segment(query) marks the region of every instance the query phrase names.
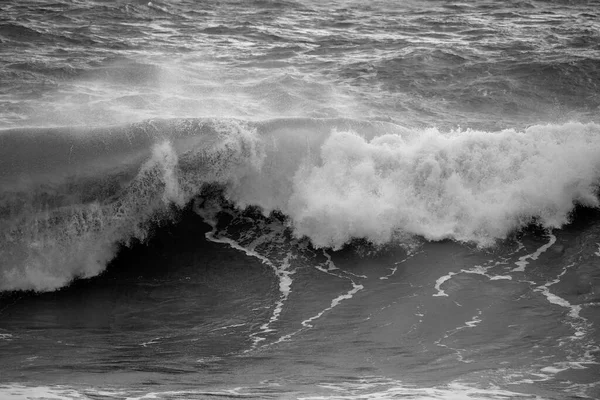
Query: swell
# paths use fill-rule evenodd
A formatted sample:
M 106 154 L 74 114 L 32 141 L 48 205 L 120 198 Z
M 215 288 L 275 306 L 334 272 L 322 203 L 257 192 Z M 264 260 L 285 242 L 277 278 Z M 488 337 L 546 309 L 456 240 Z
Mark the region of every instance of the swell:
M 340 248 L 354 239 L 364 239 L 377 245 L 419 237 L 429 240 L 453 239 L 487 247 L 534 222 L 545 228 L 558 228 L 568 223 L 575 206 L 598 207 L 597 187 L 600 176 L 600 125 L 592 124 L 538 125 L 522 131 L 510 130 L 487 132 L 470 130 L 443 132 L 436 129 L 410 130 L 394 124 L 342 119 L 307 119 L 297 118 L 253 122 L 231 119 L 197 119 L 151 120 L 127 126 L 6 130 L 0 133 L 0 290 L 53 290 L 69 283 L 73 278 L 96 276 L 114 256 L 118 246 L 146 239 L 152 230 L 169 220 L 198 196 L 207 196 L 207 188 L 216 186 L 226 201 L 241 209 L 254 205 L 266 216 L 275 210 L 284 215 L 294 236 L 308 238 L 315 247 Z

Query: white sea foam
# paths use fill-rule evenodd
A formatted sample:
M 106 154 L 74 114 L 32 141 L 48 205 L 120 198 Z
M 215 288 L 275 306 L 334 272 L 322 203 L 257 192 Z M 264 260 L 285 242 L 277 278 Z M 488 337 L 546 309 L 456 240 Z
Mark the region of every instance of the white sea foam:
M 321 162 L 317 164 L 304 164 L 295 175 L 293 191 L 287 204 L 278 207 L 291 217 L 297 235 L 309 237 L 315 245 L 338 248 L 354 237 L 366 238 L 375 243 L 384 243 L 391 240 L 396 230 L 422 236 L 429 240 L 452 239 L 488 245 L 535 220 L 547 228 L 559 227 L 567 223 L 575 204 L 598 206 L 595 192 L 598 179 L 600 148 L 600 127 L 594 124 L 585 125 L 573 123 L 560 126 L 535 126 L 523 132 L 508 130 L 494 133 L 473 131 L 444 133 L 431 129 L 406 135 L 386 134 L 369 140 L 354 132 L 343 131 L 333 132 L 320 149 Z
M 337 306 L 344 300 L 351 299 L 356 293 L 364 288 L 364 286 L 351 281 L 352 287 L 348 292 L 340 295 L 333 299 L 332 300 L 330 306 L 324 309 L 317 314 L 301 322 L 301 325 L 306 328 L 313 328 L 312 322 L 322 317 L 323 315 Z M 286 335 L 290 337 L 298 332 L 296 332 L 291 335 Z M 287 341 L 288 337 L 285 338 Z
M 442 132 L 436 129 L 409 130 L 398 127 L 343 124 L 309 121 L 282 122 L 258 127 L 263 157 L 261 163 L 238 167 L 236 174 L 227 174 L 227 197 L 239 206 L 258 205 L 267 213 L 276 209 L 287 215 L 297 237 L 307 236 L 315 246 L 338 249 L 354 238 L 364 238 L 376 244 L 383 244 L 397 237 L 421 236 L 429 240 L 452 239 L 487 246 L 534 221 L 549 229 L 564 226 L 576 205 L 599 206 L 596 190 L 600 174 L 600 125 L 592 124 L 537 125 L 522 131 L 510 130 L 487 132 L 473 130 Z
M 326 257 L 326 262 L 322 265 L 316 265 L 313 267 L 322 272 L 339 278 L 348 280 L 352 286 L 347 292 L 339 295 L 331 300 L 330 305 L 316 314 L 300 322 L 302 327 L 302 328 L 281 337 L 273 344 L 275 344 L 290 340 L 290 339 L 306 329 L 314 328 L 313 322 L 319 319 L 324 315 L 339 305 L 342 301 L 352 299 L 356 293 L 364 289 L 364 286 L 354 281 L 353 277 L 363 278 L 367 278 L 366 276 L 362 276 L 351 273 L 351 272 L 339 269 L 334 263 L 331 257 L 327 252 L 323 251 L 323 253 Z
M 557 240 L 556 236 L 551 233 L 548 234 L 549 239 L 548 243 L 541 246 L 534 252 L 530 254 L 525 255 L 519 258 L 520 259 L 514 263 L 518 266 L 510 271 L 517 272 L 524 272 L 526 267 L 530 263 L 526 260 L 537 260 L 539 256 L 550 248 Z
M 12 334 L 4 333 L 0 333 L 0 341 L 4 340 L 7 341 L 11 341 L 13 339 L 13 335 Z
M 549 303 L 568 309 L 567 317 L 563 322 L 571 327 L 573 335 L 558 339 L 558 345 L 567 352 L 567 359 L 553 364 L 542 369 L 542 372 L 555 374 L 570 369 L 584 369 L 590 366 L 599 364 L 594 354 L 596 354 L 600 348 L 597 344 L 595 338 L 588 334 L 593 331 L 593 327 L 590 321 L 581 315 L 582 306 L 571 303 L 565 299 L 550 291 L 550 287 L 560 282 L 561 278 L 576 264 L 569 264 L 563 268 L 562 272 L 553 280 L 534 288 L 534 291 L 540 293 L 545 296 Z
M 512 277 L 509 275 L 497 275 L 489 274 L 488 271 L 493 268 L 506 263 L 503 261 L 492 261 L 487 262 L 490 265 L 484 266 L 477 265 L 469 269 L 462 269 L 458 272 L 451 272 L 437 279 L 434 287 L 438 292 L 431 296 L 438 297 L 447 297 L 448 295 L 441 287 L 444 283 L 450 280 L 454 276 L 460 274 L 472 274 L 481 275 L 486 277 L 490 280 L 512 280 Z
M 246 254 L 247 256 L 256 258 L 272 269 L 278 279 L 280 295 L 273 308 L 270 318 L 259 327 L 260 330 L 250 335 L 253 344 L 250 350 L 254 350 L 260 342 L 265 340 L 264 335 L 274 331 L 272 325 L 279 320 L 284 305 L 290 294 L 293 281 L 291 277 L 294 273 L 290 268 L 290 261 L 294 256 L 291 254 L 286 255 L 282 260 L 272 260 L 256 251 L 255 248 L 257 244 L 255 241 L 247 245 L 242 245 L 236 241 L 227 237 L 221 237 L 217 235 L 217 227 L 216 214 L 221 210 L 218 202 L 211 199 L 204 202 L 200 205 L 197 201 L 194 205 L 195 212 L 203 217 L 205 221 L 212 226 L 212 230 L 205 234 L 206 238 L 210 241 L 227 245 Z
M 448 295 L 445 291 L 441 289 L 441 285 L 452 278 L 452 276 L 456 275 L 456 273 L 450 272 L 450 273 L 441 277 L 436 280 L 435 288 L 438 292 L 432 295 L 435 297 L 440 297 L 445 296 L 443 297 L 448 297 Z
M 572 325 L 575 330 L 574 338 L 575 337 L 585 336 L 586 331 L 587 320 L 580 315 L 581 309 L 582 309 L 581 305 L 574 305 L 570 303 L 565 299 L 551 292 L 550 287 L 560 282 L 560 278 L 565 275 L 569 268 L 573 267 L 575 264 L 570 264 L 563 268 L 563 270 L 555 279 L 535 288 L 534 291 L 542 293 L 550 303 L 569 309 L 568 317 L 572 319 L 578 321 L 578 323 Z

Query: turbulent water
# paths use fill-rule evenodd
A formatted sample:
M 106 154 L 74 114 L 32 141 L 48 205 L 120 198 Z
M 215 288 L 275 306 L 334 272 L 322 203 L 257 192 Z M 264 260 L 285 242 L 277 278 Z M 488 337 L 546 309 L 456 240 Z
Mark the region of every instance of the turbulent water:
M 600 89 L 600 1 L 310 1 L 156 1 L 8 0 L 0 3 L 0 399 L 197 399 L 201 398 L 466 399 L 600 399 Z

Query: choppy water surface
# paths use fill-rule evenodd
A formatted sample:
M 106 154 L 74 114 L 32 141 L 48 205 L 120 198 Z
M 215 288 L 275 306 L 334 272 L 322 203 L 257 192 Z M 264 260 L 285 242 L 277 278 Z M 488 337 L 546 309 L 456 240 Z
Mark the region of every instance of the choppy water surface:
M 417 1 L 333 2 L 228 1 L 114 2 L 14 2 L 3 2 L 1 17 L 2 62 L 2 122 L 4 126 L 91 123 L 102 124 L 168 116 L 235 116 L 253 119 L 276 116 L 328 117 L 343 116 L 391 120 L 400 124 L 499 128 L 576 118 L 580 120 L 594 119 L 600 101 L 598 97 L 599 5 L 596 1 L 468 2 Z
M 59 1 L 6 1 L 0 6 L 0 399 L 136 399 L 261 398 L 567 399 L 600 397 L 600 230 L 598 186 L 600 179 L 600 1 L 445 2 L 441 1 Z

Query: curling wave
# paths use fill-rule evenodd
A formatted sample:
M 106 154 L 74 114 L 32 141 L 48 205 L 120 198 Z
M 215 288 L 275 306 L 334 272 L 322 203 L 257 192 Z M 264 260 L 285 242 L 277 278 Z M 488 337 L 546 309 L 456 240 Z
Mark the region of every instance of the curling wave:
M 600 124 L 535 125 L 523 131 L 507 130 L 492 132 L 465 130 L 442 132 L 434 128 L 417 130 L 386 123 L 339 119 L 280 119 L 256 122 L 227 119 L 179 119 L 148 121 L 121 127 L 25 129 L 0 131 L 0 290 L 53 290 L 68 284 L 73 278 L 94 276 L 102 271 L 121 245 L 146 238 L 150 231 L 171 218 L 209 185 L 219 185 L 225 199 L 237 207 L 257 206 L 266 214 L 276 210 L 284 214 L 294 235 L 309 238 L 314 246 L 339 249 L 354 238 L 363 238 L 377 245 L 416 236 L 431 240 L 453 239 L 487 246 L 534 222 L 548 228 L 558 228 L 567 223 L 575 206 L 598 207 L 597 187 L 600 176 Z

